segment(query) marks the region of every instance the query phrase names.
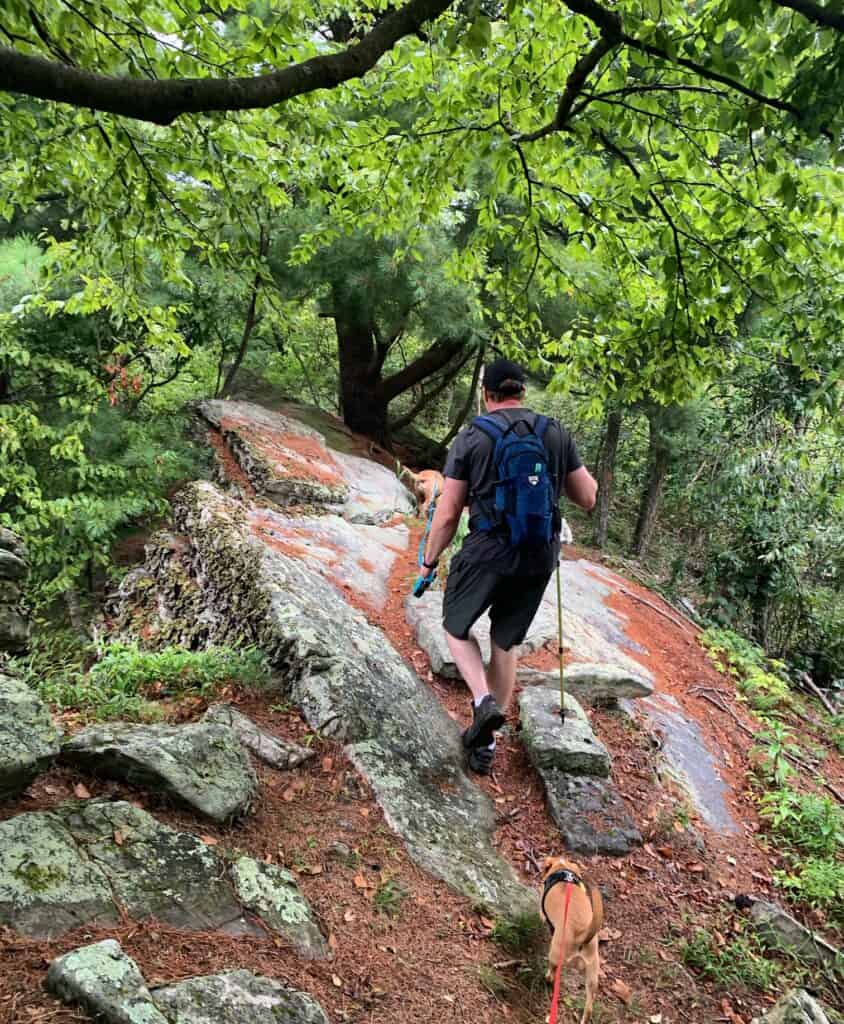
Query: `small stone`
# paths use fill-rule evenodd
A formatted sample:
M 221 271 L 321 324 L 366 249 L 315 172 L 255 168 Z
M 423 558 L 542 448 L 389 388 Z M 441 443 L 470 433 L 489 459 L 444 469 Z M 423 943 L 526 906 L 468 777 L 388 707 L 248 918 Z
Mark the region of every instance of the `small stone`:
M 566 667 L 564 671 L 564 687 L 578 702 L 592 706 L 615 706 L 620 698 L 632 699 L 646 697 L 653 693 L 654 687 L 653 682 L 643 676 L 638 676 L 621 667 L 588 663 L 575 663 Z M 520 668 L 517 673 L 518 682 L 523 686 L 547 686 L 559 689 L 559 670 L 547 672 L 529 668 Z
M 803 989 L 793 989 L 780 999 L 771 1010 L 761 1017 L 754 1018 L 751 1024 L 830 1024 L 830 1019 L 822 1005 Z
M 40 772 L 44 771 L 58 754 L 60 733 L 54 725 L 47 707 L 26 683 L 16 677 L 0 674 L 0 801 L 21 793 Z
M 110 939 L 77 949 L 52 961 L 47 974 L 47 988 L 65 1003 L 79 1006 L 98 1019 L 102 1018 L 110 1024 L 168 1024 L 167 1020 L 157 1008 L 135 961 L 127 956 L 118 942 Z
M 522 735 L 532 761 L 538 770 L 554 768 L 570 774 L 605 777 L 610 774 L 610 759 L 607 750 L 597 738 L 583 709 L 569 694 L 565 695 L 565 720 L 561 721 L 559 710 L 559 692 L 547 687 L 532 687 L 523 691 L 520 697 Z
M 279 866 L 264 863 L 243 855 L 232 865 L 231 874 L 237 896 L 245 908 L 259 916 L 272 930 L 288 939 L 304 957 L 311 959 L 322 959 L 329 955 L 328 948 L 305 898 L 299 889 L 294 876 Z
M 844 955 L 820 936 L 804 926 L 776 903 L 756 899 L 750 909 L 750 917 L 754 931 L 764 943 L 772 947 L 797 956 L 804 961 L 825 966 L 831 967 L 838 961 L 844 971 Z
M 231 705 L 225 704 L 215 704 L 209 707 L 204 717 L 204 721 L 227 726 L 235 732 L 243 746 L 266 763 L 281 770 L 287 770 L 295 768 L 316 755 L 314 751 L 261 730 L 257 725 Z
M 624 803 L 609 780 L 590 777 L 571 776 L 556 769 L 540 769 L 546 789 L 549 811 L 560 832 L 567 851 L 588 855 L 626 856 L 633 847 L 642 845 L 642 836 L 627 811 Z
M 217 823 L 224 824 L 245 815 L 257 791 L 257 780 L 247 755 L 233 730 L 221 724 L 201 722 L 182 725 L 129 725 L 122 723 L 95 725 L 81 730 L 63 746 L 61 760 L 99 775 L 166 792 Z
M 333 841 L 327 848 L 325 852 L 327 857 L 338 861 L 348 866 L 352 865 L 356 861 L 356 856 L 348 845 L 340 841 Z
M 267 978 L 255 975 L 245 970 L 237 970 L 225 973 L 194 978 L 154 990 L 153 995 L 156 1003 L 174 1024 L 329 1024 L 322 1007 L 309 995 Z

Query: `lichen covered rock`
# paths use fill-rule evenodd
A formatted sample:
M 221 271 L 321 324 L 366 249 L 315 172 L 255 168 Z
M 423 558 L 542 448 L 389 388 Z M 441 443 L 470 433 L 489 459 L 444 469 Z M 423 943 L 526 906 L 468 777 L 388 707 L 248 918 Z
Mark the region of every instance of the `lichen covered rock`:
M 819 1002 L 803 989 L 793 989 L 780 999 L 773 1008 L 762 1017 L 754 1018 L 751 1024 L 830 1024 L 830 1018 Z
M 545 787 L 550 814 L 560 831 L 566 850 L 575 853 L 589 855 L 626 856 L 633 847 L 642 845 L 642 836 L 610 780 L 585 776 L 573 776 L 554 768 L 547 768 L 540 771 Z
M 76 949 L 54 960 L 47 973 L 47 987 L 56 997 L 69 1004 L 79 1006 L 98 1019 L 102 1018 L 110 1024 L 168 1024 L 167 1019 L 153 1003 L 151 994 L 135 961 L 127 956 L 118 942 L 110 939 Z
M 264 762 L 280 770 L 287 770 L 295 768 L 315 756 L 315 751 L 273 735 L 259 728 L 254 722 L 231 705 L 225 704 L 214 704 L 209 707 L 204 717 L 205 722 L 225 725 L 235 732 L 243 746 Z
M 257 781 L 248 757 L 234 731 L 225 725 L 209 722 L 180 725 L 133 725 L 118 723 L 94 725 L 81 730 L 64 745 L 61 755 L 62 760 L 98 775 L 127 781 L 131 784 L 161 790 L 218 823 L 225 823 L 242 816 L 249 808 L 257 790 Z
M 610 774 L 610 759 L 607 750 L 597 738 L 583 709 L 569 694 L 565 694 L 565 721 L 561 720 L 559 712 L 560 704 L 560 692 L 549 687 L 532 687 L 524 690 L 520 697 L 522 736 L 533 763 L 538 770 L 553 768 L 569 774 L 606 777 Z
M 311 960 L 329 956 L 329 950 L 308 904 L 300 890 L 293 875 L 279 866 L 258 861 L 243 855 L 232 864 L 231 877 L 239 900 L 246 909 L 258 915 L 269 928 L 290 941 L 300 954 Z
M 322 1007 L 308 995 L 270 979 L 255 975 L 245 970 L 237 970 L 220 974 L 193 978 L 168 986 L 155 989 L 153 995 L 157 1004 L 166 1014 L 172 1024 L 329 1024 Z
M 768 946 L 798 957 L 807 962 L 831 969 L 837 966 L 837 970 L 844 976 L 844 955 L 819 935 L 803 925 L 776 903 L 762 900 L 755 900 L 750 909 L 750 917 L 753 930 L 762 942 Z
M 128 802 L 72 801 L 50 812 L 21 814 L 0 824 L 0 923 L 37 938 L 55 937 L 81 924 L 111 925 L 120 921 L 122 908 L 137 921 L 153 917 L 180 927 L 204 930 L 219 928 L 238 934 L 257 930 L 244 921 L 242 910 L 225 878 L 225 867 L 215 853 L 195 836 L 170 829 Z
M 564 669 L 565 688 L 579 703 L 591 706 L 615 706 L 620 699 L 632 699 L 646 697 L 653 693 L 654 687 L 651 679 L 633 673 L 627 668 L 611 665 L 588 663 L 573 663 Z M 517 670 L 517 682 L 523 686 L 547 686 L 559 689 L 559 670 L 545 671 L 524 667 Z
M 59 732 L 53 723 L 48 709 L 26 683 L 16 677 L 0 674 L 0 801 L 21 793 L 40 772 L 47 768 L 59 751 Z
M 21 606 L 22 594 L 21 588 L 28 571 L 26 548 L 21 539 L 10 530 L 0 527 L 0 652 L 18 653 L 26 649 L 29 639 L 29 621 Z

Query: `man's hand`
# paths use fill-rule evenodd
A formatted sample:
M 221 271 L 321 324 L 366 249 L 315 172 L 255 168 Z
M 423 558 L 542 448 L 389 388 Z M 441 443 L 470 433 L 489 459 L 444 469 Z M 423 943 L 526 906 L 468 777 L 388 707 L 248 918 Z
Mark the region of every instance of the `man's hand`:
M 434 516 L 423 560 L 429 565 L 436 563 L 455 535 L 468 495 L 468 482 L 446 477 L 443 492 L 438 497 Z
M 567 474 L 565 484 L 565 494 L 575 504 L 588 511 L 595 507 L 598 486 L 596 481 L 585 467 L 581 466 L 580 468 Z

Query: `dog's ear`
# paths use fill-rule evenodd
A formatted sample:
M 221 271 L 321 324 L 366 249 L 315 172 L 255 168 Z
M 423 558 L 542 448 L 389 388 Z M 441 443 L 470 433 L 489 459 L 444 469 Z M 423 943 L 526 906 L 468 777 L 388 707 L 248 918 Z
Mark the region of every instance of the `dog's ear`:
M 556 858 L 548 856 L 544 858 L 543 863 L 542 877 L 544 880 L 553 869 L 556 863 Z

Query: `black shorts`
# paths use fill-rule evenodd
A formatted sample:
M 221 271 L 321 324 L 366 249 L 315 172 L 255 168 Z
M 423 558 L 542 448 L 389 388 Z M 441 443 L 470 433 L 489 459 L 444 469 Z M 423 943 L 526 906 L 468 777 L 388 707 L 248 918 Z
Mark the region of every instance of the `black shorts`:
M 490 610 L 491 636 L 496 646 L 505 650 L 522 643 L 538 610 L 552 573 L 548 572 L 537 575 L 503 575 L 485 568 L 483 564 L 467 562 L 458 554 L 451 562 L 447 579 L 443 608 L 443 623 L 446 632 L 458 639 L 467 639 L 472 626 L 486 610 Z

